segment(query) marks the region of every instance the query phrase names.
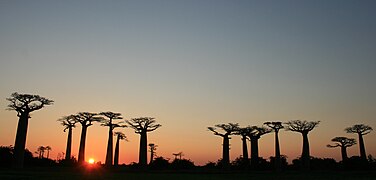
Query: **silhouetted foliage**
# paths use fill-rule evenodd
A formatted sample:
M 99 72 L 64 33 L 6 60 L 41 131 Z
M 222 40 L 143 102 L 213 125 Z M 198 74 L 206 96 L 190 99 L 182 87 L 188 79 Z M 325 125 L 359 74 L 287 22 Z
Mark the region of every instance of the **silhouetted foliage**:
M 10 103 L 8 106 L 8 110 L 12 110 L 16 111 L 19 118 L 16 136 L 14 148 L 14 155 L 13 166 L 16 168 L 22 168 L 24 164 L 24 159 L 26 139 L 27 135 L 28 123 L 30 117 L 30 113 L 34 111 L 42 109 L 44 106 L 53 104 L 53 101 L 38 95 L 22 94 L 16 93 L 12 93 L 10 98 L 6 98 Z
M 288 166 L 287 156 L 285 155 L 280 155 L 280 170 L 286 170 Z M 276 163 L 276 158 L 274 156 L 270 156 L 269 159 L 270 163 L 275 165 Z
M 0 146 L 0 167 L 10 167 L 12 163 L 13 153 L 14 150 L 12 146 Z
M 168 169 L 170 165 L 169 160 L 162 157 L 156 157 L 149 165 L 150 169 L 155 170 L 163 170 Z
M 363 135 L 367 135 L 368 134 L 373 130 L 370 126 L 362 124 L 357 124 L 347 128 L 344 130 L 348 133 L 354 133 L 358 134 L 358 138 L 359 138 L 358 142 L 359 142 L 360 153 L 360 157 L 365 161 L 367 160 L 365 147 L 363 137 Z
M 189 170 L 195 168 L 194 162 L 188 159 L 174 159 L 171 164 L 171 168 L 174 170 Z
M 112 122 L 115 120 L 119 120 L 124 119 L 121 117 L 121 113 L 107 112 L 101 112 L 99 114 L 107 118 L 103 120 L 101 125 L 104 126 L 108 126 L 109 128 L 108 136 L 107 149 L 106 154 L 105 165 L 110 166 L 113 164 L 113 131 L 115 128 L 122 127 L 127 127 L 120 122 Z
M 56 162 L 52 160 L 47 158 L 43 158 L 33 157 L 32 153 L 27 149 L 25 149 L 24 158 L 24 166 L 27 167 L 36 167 L 51 166 L 55 166 L 56 164 Z M 10 168 L 12 166 L 12 162 L 14 154 L 14 148 L 11 146 L 0 146 L 0 167 L 6 168 Z
M 310 165 L 312 170 L 337 170 L 338 168 L 338 163 L 332 158 L 321 158 L 311 157 L 310 161 Z
M 203 166 L 202 167 L 206 169 L 213 169 L 217 168 L 216 163 L 214 162 L 208 161 L 210 162 L 208 162 Z
M 140 134 L 140 142 L 139 159 L 139 163 L 141 167 L 141 168 L 145 168 L 147 164 L 147 133 L 153 131 L 157 129 L 162 126 L 160 124 L 156 124 L 155 118 L 149 117 L 141 117 L 139 118 L 134 118 L 130 120 L 127 120 L 125 121 L 129 126 L 130 127 L 135 130 L 135 133 Z
M 236 159 L 231 162 L 232 169 L 240 170 L 244 170 L 249 168 L 250 166 L 249 167 L 250 163 L 248 158 L 247 160 L 242 156 L 238 156 L 240 157 L 234 158 Z
M 286 123 L 286 129 L 290 131 L 297 132 L 301 133 L 303 137 L 303 146 L 301 158 L 301 162 L 302 168 L 306 170 L 310 169 L 310 150 L 309 146 L 308 133 L 314 129 L 318 125 L 320 121 L 313 121 L 309 122 L 304 120 L 305 121 L 297 120 L 293 120 Z
M 221 136 L 223 139 L 223 145 L 222 162 L 221 160 L 222 166 L 224 169 L 228 168 L 230 164 L 229 148 L 230 144 L 229 143 L 229 139 L 232 139 L 228 136 L 236 134 L 239 128 L 239 125 L 236 123 L 229 123 L 227 124 L 218 124 L 214 126 L 216 127 L 208 127 L 208 130 L 212 131 L 215 134 L 213 135 Z M 218 129 L 220 129 L 225 132 L 223 133 L 221 133 L 216 130 Z
M 99 117 L 97 113 L 84 112 L 80 112 L 73 116 L 77 122 L 79 122 L 81 125 L 82 129 L 80 141 L 79 152 L 78 159 L 78 163 L 82 164 L 85 160 L 85 152 L 86 140 L 87 128 L 92 125 L 93 125 L 93 122 L 103 122 L 104 120 L 104 118 L 103 117 Z

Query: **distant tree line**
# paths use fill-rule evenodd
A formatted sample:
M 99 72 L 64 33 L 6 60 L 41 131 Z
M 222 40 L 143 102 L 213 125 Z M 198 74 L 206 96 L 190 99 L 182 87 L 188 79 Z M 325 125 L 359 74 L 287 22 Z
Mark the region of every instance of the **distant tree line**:
M 318 158 L 314 158 L 310 155 L 309 140 L 308 135 L 321 121 L 292 120 L 285 123 L 279 122 L 266 122 L 261 126 L 254 126 L 240 127 L 238 123 L 218 124 L 213 127 L 208 127 L 208 130 L 212 132 L 216 135 L 222 137 L 223 141 L 222 148 L 222 158 L 216 163 L 214 163 L 216 167 L 220 167 L 223 169 L 230 169 L 230 166 L 234 165 L 243 167 L 243 169 L 262 169 L 265 167 L 266 161 L 259 157 L 259 149 L 258 140 L 264 135 L 274 131 L 275 135 L 275 156 L 270 158 L 270 162 L 274 163 L 273 169 L 280 172 L 283 168 L 283 164 L 287 165 L 286 156 L 281 156 L 278 131 L 283 128 L 288 131 L 297 132 L 302 135 L 303 143 L 302 153 L 301 156 L 293 161 L 293 166 L 298 166 L 301 170 L 318 169 L 315 167 L 311 167 L 311 163 L 316 163 L 321 160 Z M 332 148 L 341 147 L 342 160 L 340 163 L 345 167 L 350 167 L 354 164 L 358 164 L 358 167 L 368 167 L 368 161 L 373 162 L 372 156 L 367 159 L 363 136 L 369 133 L 373 130 L 370 126 L 362 124 L 357 124 L 344 130 L 348 133 L 355 133 L 358 135 L 360 152 L 360 156 L 348 158 L 347 153 L 347 148 L 356 144 L 356 140 L 352 138 L 342 137 L 335 137 L 330 141 L 334 142 L 334 145 L 328 144 L 327 147 Z M 231 135 L 237 135 L 241 136 L 242 144 L 242 149 L 243 155 L 231 164 L 229 155 Z M 250 160 L 248 155 L 247 140 L 249 140 L 251 149 L 250 153 L 251 155 Z M 334 160 L 330 160 L 334 167 L 336 164 Z M 325 158 L 326 163 L 330 161 Z M 212 162 L 209 166 L 213 166 Z

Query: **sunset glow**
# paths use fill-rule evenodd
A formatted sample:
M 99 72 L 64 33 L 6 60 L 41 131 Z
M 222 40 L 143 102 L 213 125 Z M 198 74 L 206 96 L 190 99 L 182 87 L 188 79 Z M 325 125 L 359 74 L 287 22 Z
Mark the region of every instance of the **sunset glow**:
M 96 161 L 92 158 L 91 157 L 88 161 L 89 164 L 94 164 L 95 162 Z
M 51 99 L 54 103 L 30 114 L 28 123 L 26 148 L 34 152 L 41 146 L 50 146 L 49 159 L 65 159 L 68 132 L 58 119 L 81 112 L 97 113 L 111 111 L 120 113 L 123 118 L 115 120 L 129 126 L 116 128 L 113 133 L 122 132 L 127 138 L 119 141 L 119 164 L 130 164 L 139 161 L 140 137 L 124 120 L 142 117 L 153 117 L 161 127 L 147 134 L 147 142 L 158 146 L 156 155 L 173 160 L 173 153 L 183 152 L 183 158 L 190 159 L 197 165 L 204 165 L 222 158 L 222 138 L 213 134 L 207 127 L 225 123 L 239 123 L 239 127 L 260 126 L 269 121 L 307 120 L 321 122 L 309 134 L 309 145 L 311 156 L 341 159 L 340 151 L 336 148 L 328 148 L 332 138 L 339 136 L 358 139 L 358 135 L 344 132 L 345 128 L 362 122 L 376 129 L 376 1 L 283 1 L 221 0 L 215 1 L 199 0 L 177 1 L 172 0 L 160 1 L 97 1 L 16 1 L 0 1 L 0 146 L 14 146 L 18 119 L 17 112 L 6 110 L 10 102 L 6 100 L 14 92 L 35 94 Z M 99 122 L 93 122 L 86 130 L 86 145 L 82 163 L 106 163 L 107 144 L 113 143 L 113 151 L 115 151 L 116 136 L 109 142 L 109 126 L 104 126 Z M 279 131 L 280 151 L 290 162 L 302 154 L 302 138 L 300 134 L 283 129 Z M 266 159 L 274 155 L 274 133 L 262 135 L 258 143 L 260 156 Z M 82 125 L 78 122 L 71 130 L 71 156 L 78 160 Z M 230 161 L 242 156 L 242 143 L 240 135 L 230 135 Z M 376 131 L 364 136 L 366 152 L 376 158 Z M 348 157 L 359 155 L 358 144 L 348 148 Z

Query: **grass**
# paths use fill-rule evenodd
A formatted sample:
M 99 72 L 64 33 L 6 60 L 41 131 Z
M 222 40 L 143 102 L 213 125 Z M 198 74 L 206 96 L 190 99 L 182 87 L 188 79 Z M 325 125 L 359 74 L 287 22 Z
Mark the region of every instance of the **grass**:
M 17 170 L 7 169 L 0 169 L 0 179 L 4 180 L 9 179 L 36 179 L 40 180 L 49 179 L 65 180 L 86 179 L 110 179 L 143 180 L 218 180 L 229 180 L 233 179 L 238 180 L 248 180 L 252 179 L 257 180 L 328 180 L 351 180 L 355 179 L 366 180 L 376 180 L 376 171 L 356 171 L 346 172 L 342 171 L 338 172 L 328 171 L 320 171 L 300 172 L 290 171 L 278 173 L 262 171 L 248 172 L 238 172 L 224 173 L 218 172 L 214 173 L 194 172 L 138 172 L 126 172 L 122 171 L 112 172 L 101 169 L 93 169 L 82 171 L 76 169 L 64 168 L 32 168 L 30 169 Z

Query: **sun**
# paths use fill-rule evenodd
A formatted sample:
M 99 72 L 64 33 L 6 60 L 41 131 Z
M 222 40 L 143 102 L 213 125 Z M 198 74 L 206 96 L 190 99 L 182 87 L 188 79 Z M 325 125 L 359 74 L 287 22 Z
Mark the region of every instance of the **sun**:
M 94 164 L 95 160 L 92 158 L 91 157 L 88 161 L 89 164 Z

